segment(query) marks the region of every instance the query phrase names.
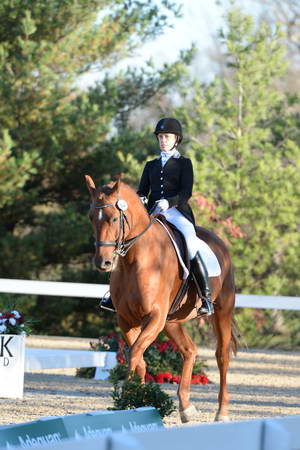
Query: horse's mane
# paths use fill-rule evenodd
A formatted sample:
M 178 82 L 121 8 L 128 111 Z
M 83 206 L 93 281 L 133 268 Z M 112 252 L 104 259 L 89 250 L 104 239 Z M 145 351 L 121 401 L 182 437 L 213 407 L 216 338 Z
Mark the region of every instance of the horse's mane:
M 139 202 L 137 203 L 141 204 L 139 197 L 135 190 L 129 185 L 124 182 L 119 181 L 119 184 L 118 195 L 120 199 L 124 199 L 125 200 L 129 203 L 130 201 L 130 204 L 135 203 Z M 109 184 L 102 186 L 98 189 L 98 193 L 102 193 L 106 196 L 108 196 L 112 195 L 115 191 L 114 186 L 115 188 L 115 182 L 110 182 Z
M 138 194 L 136 192 L 131 186 L 123 182 L 121 182 L 120 185 L 119 193 L 120 197 L 124 192 L 124 195 L 132 196 L 135 200 L 139 200 Z

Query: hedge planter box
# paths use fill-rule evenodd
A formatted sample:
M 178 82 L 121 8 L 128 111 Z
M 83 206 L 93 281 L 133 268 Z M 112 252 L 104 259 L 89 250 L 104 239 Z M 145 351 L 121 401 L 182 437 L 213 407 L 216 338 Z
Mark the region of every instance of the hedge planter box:
M 0 337 L 0 398 L 23 398 L 24 380 L 24 371 L 25 349 L 25 345 L 26 335 L 18 335 L 2 334 Z

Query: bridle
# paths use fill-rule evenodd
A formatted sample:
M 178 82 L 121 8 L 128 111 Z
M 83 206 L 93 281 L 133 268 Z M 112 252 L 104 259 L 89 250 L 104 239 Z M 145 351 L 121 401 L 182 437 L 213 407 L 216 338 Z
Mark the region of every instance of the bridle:
M 104 205 L 98 206 L 91 205 L 91 208 L 98 209 L 102 209 L 112 206 L 117 208 L 120 214 L 120 223 L 118 236 L 116 241 L 95 241 L 95 246 L 98 247 L 107 246 L 111 246 L 115 247 L 115 253 L 119 255 L 124 257 L 128 251 L 135 243 L 152 225 L 156 220 L 156 218 L 150 218 L 150 222 L 143 231 L 131 239 L 125 240 L 125 224 L 126 222 L 130 231 L 130 225 L 127 216 L 124 211 L 128 208 L 127 201 L 118 199 L 115 203 L 109 203 Z

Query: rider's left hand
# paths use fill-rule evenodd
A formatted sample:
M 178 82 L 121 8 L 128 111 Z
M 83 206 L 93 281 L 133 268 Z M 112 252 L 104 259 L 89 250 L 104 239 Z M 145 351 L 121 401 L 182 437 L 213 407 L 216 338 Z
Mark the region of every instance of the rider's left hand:
M 168 200 L 164 199 L 162 199 L 155 202 L 157 203 L 157 207 L 162 211 L 166 211 L 169 207 L 169 203 Z
M 164 199 L 161 199 L 155 202 L 156 204 L 155 208 L 151 215 L 155 215 L 160 214 L 160 213 L 165 211 L 169 208 L 169 204 L 168 200 Z

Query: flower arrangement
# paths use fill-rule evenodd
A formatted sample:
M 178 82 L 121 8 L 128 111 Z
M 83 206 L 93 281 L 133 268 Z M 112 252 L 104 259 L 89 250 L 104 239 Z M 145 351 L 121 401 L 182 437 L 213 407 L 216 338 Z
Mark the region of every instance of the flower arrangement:
M 28 324 L 26 324 L 24 316 L 19 311 L 15 310 L 4 312 L 0 312 L 0 334 L 26 335 L 30 334 L 31 330 Z
M 179 384 L 181 379 L 182 359 L 177 346 L 173 341 L 169 340 L 160 341 L 156 341 L 144 352 L 144 359 L 147 366 L 146 381 L 158 383 L 172 383 Z M 126 378 L 127 370 L 127 347 L 125 341 L 114 333 L 107 336 L 100 337 L 97 343 L 91 344 L 92 350 L 103 351 L 113 351 L 117 352 L 117 356 L 118 365 L 110 371 L 110 380 L 114 381 L 115 379 Z M 193 384 L 208 384 L 209 380 L 204 372 L 205 362 L 198 359 L 194 366 L 191 382 Z

